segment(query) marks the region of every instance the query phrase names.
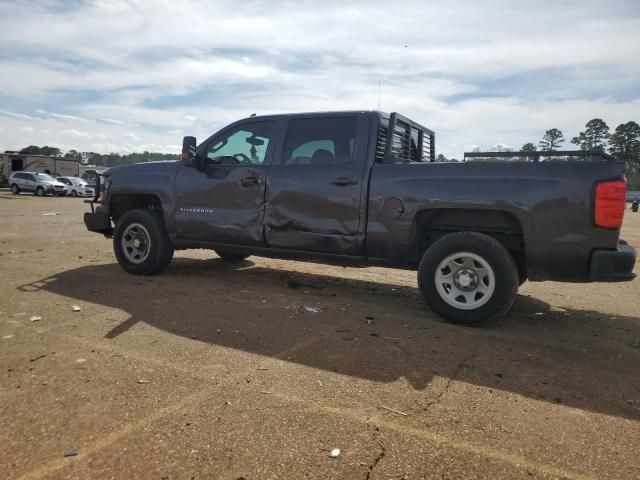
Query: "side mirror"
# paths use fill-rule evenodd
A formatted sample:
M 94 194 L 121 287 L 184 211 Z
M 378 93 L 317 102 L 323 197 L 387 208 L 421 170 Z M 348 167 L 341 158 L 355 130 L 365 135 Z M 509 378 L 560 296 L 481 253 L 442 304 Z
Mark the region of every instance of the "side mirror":
M 192 136 L 185 136 L 183 139 L 183 144 L 181 156 L 181 161 L 183 165 L 191 167 L 196 167 L 196 138 Z

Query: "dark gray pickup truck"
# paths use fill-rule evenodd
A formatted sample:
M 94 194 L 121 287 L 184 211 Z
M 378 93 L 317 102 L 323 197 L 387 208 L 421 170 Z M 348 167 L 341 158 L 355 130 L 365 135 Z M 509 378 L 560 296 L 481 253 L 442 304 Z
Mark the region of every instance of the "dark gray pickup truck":
M 398 114 L 369 111 L 254 116 L 229 125 L 197 146 L 194 137 L 185 137 L 181 161 L 138 164 L 111 168 L 104 174 L 85 222 L 88 229 L 113 238 L 115 255 L 125 271 L 143 276 L 160 272 L 169 264 L 175 249 L 212 248 L 226 261 L 240 260 L 252 255 L 384 266 L 417 270 L 419 286 L 430 306 L 449 321 L 474 325 L 504 314 L 513 304 L 519 285 L 526 281 L 631 281 L 637 253 L 619 238 L 626 191 L 623 163 L 605 155 L 586 152 L 535 152 L 506 161 L 488 153 L 489 159 L 450 163 L 435 163 L 434 132 Z

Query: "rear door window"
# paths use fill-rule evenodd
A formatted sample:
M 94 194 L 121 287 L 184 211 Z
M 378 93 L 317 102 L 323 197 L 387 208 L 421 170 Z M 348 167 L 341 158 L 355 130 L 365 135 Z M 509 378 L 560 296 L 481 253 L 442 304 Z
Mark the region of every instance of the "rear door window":
M 283 153 L 282 165 L 314 166 L 345 165 L 355 162 L 355 148 L 357 141 L 357 117 L 327 117 L 325 118 L 293 119 L 289 122 Z

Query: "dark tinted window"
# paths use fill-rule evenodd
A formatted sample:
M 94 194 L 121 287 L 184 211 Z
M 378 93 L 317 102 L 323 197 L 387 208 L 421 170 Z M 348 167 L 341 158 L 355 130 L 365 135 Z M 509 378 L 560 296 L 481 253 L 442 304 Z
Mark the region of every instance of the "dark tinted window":
M 207 147 L 206 154 L 207 161 L 213 164 L 236 165 L 241 164 L 258 165 L 262 165 L 266 160 L 268 148 L 273 136 L 273 122 L 254 122 L 236 127 L 212 140 Z
M 282 165 L 310 165 L 317 166 L 347 164 L 354 161 L 357 133 L 357 117 L 339 117 L 336 118 L 296 119 L 290 120 L 283 153 Z

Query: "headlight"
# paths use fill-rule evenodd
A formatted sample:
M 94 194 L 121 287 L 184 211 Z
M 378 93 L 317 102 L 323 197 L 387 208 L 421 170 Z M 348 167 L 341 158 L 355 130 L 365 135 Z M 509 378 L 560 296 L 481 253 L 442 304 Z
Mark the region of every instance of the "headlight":
M 102 176 L 102 181 L 99 182 L 101 183 L 94 188 L 99 188 L 99 193 L 98 197 L 97 202 L 102 203 L 103 203 L 106 198 L 107 193 L 111 185 L 111 178 L 107 176 Z

